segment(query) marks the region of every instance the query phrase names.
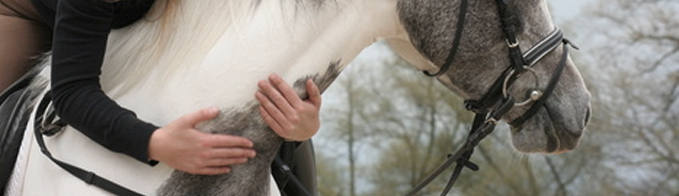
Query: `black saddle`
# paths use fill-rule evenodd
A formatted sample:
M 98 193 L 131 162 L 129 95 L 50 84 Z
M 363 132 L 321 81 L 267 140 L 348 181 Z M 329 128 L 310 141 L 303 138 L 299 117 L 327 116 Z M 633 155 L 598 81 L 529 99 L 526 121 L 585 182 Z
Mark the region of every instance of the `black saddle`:
M 21 78 L 0 94 L 0 193 L 4 193 L 6 185 L 13 169 L 18 153 L 19 148 L 21 143 L 32 108 L 32 101 L 37 97 L 38 93 L 29 90 L 28 87 L 39 72 L 39 70 L 33 70 Z

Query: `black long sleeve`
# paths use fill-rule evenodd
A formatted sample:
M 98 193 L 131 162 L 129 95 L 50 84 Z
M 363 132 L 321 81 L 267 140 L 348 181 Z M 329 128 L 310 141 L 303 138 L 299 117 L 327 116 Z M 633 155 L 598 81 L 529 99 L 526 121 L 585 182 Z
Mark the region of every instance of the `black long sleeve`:
M 148 162 L 148 146 L 151 135 L 158 127 L 138 119 L 135 113 L 120 106 L 112 100 L 102 91 L 99 78 L 108 38 L 116 13 L 113 4 L 98 0 L 33 0 L 36 7 L 45 17 L 49 21 L 53 19 L 52 26 L 54 30 L 53 41 L 53 55 L 51 72 L 52 94 L 56 111 L 63 120 L 93 140 L 112 151 L 124 153 L 144 162 Z

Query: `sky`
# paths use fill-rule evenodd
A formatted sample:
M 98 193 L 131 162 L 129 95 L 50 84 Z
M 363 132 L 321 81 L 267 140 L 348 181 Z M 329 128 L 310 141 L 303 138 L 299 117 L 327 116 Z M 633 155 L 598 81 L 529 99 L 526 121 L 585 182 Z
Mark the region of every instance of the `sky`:
M 552 14 L 557 25 L 566 21 L 572 19 L 580 13 L 588 3 L 594 2 L 590 0 L 547 0 L 551 7 Z

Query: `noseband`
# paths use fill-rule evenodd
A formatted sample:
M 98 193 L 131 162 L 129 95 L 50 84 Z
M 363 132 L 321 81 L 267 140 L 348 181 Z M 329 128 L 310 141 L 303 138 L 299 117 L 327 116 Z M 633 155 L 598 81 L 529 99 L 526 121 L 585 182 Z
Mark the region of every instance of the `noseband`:
M 469 161 L 474 149 L 484 137 L 492 133 L 499 120 L 514 106 L 523 106 L 533 104 L 523 115 L 508 123 L 514 126 L 520 126 L 537 113 L 553 91 L 561 76 L 568 57 L 568 45 L 572 45 L 568 40 L 563 38 L 563 33 L 557 28 L 536 44 L 525 52 L 521 52 L 516 33 L 516 27 L 513 22 L 517 19 L 509 5 L 512 0 L 496 0 L 499 10 L 503 30 L 506 40 L 511 65 L 500 75 L 485 94 L 478 100 L 465 100 L 465 108 L 476 113 L 471 130 L 464 144 L 456 153 L 448 155 L 446 161 L 437 168 L 410 192 L 408 196 L 414 195 L 430 183 L 454 163 L 458 163 L 449 181 L 441 195 L 446 195 L 456 181 L 465 166 L 474 171 L 480 169 L 477 165 Z M 541 90 L 536 72 L 533 70 L 533 66 L 545 56 L 555 50 L 561 44 L 564 52 L 546 87 Z M 468 5 L 468 0 L 462 0 L 460 7 L 460 12 L 453 44 L 445 63 L 435 74 L 424 70 L 425 75 L 432 77 L 440 76 L 447 72 L 453 62 L 460 43 Z M 530 96 L 526 100 L 517 103 L 513 97 L 509 95 L 508 90 L 515 81 L 526 73 L 532 75 L 536 83 L 535 88 L 530 92 Z

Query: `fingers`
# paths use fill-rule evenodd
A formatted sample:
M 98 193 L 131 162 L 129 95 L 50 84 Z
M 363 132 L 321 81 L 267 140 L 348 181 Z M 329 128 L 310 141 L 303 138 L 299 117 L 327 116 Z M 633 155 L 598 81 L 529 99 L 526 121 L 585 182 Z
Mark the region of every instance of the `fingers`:
M 265 122 L 274 132 L 279 133 L 283 132 L 284 130 L 280 123 L 262 106 L 261 106 L 257 109 L 259 109 L 260 115 Z M 278 134 L 281 136 L 284 134 Z
M 300 98 L 294 90 L 279 76 L 275 74 L 269 75 L 269 79 L 282 94 L 289 103 L 294 107 L 298 107 L 301 103 L 302 102 Z
M 168 126 L 156 130 L 149 141 L 149 158 L 163 162 L 173 168 L 190 173 L 197 174 L 208 175 L 223 174 L 231 171 L 230 165 L 241 164 L 256 156 L 256 151 L 253 149 L 254 145 L 252 141 L 246 138 L 237 136 L 205 133 L 200 131 L 195 128 L 195 124 L 212 119 L 218 115 L 219 111 L 215 108 L 206 108 L 195 112 L 189 113 L 168 124 Z
M 260 103 L 272 102 L 272 104 L 265 107 L 274 117 L 278 117 L 274 109 L 282 111 L 283 115 L 294 118 L 299 110 L 303 109 L 305 101 L 300 98 L 293 89 L 278 76 L 275 73 L 268 77 L 272 84 L 266 81 L 260 81 L 258 85 L 263 93 L 262 95 L 256 95 Z M 320 91 L 317 85 L 311 79 L 307 79 L 306 85 L 310 103 L 317 108 L 320 108 L 322 100 Z
M 249 149 L 227 148 L 223 148 L 219 149 L 213 149 L 206 153 L 204 153 L 202 158 L 203 160 L 202 167 L 220 167 L 232 165 L 237 164 L 241 164 L 246 163 L 249 159 L 254 158 L 256 154 L 254 150 Z
M 216 149 L 213 149 L 209 154 L 208 152 L 204 158 L 212 160 L 231 159 L 244 159 L 253 158 L 257 155 L 256 154 L 255 150 L 251 149 L 237 148 L 220 148 Z
M 277 134 L 287 140 L 299 141 L 308 139 L 315 134 L 319 127 L 318 116 L 322 100 L 318 86 L 310 79 L 306 81 L 306 87 L 309 98 L 303 101 L 279 76 L 273 75 L 269 77 L 270 82 L 264 81 L 260 81 L 258 84 L 261 90 L 254 95 L 261 105 L 258 109 L 263 120 Z
M 316 108 L 320 108 L 322 100 L 321 94 L 319 89 L 315 83 L 314 84 L 313 80 L 309 79 L 308 81 L 307 79 L 307 92 L 309 95 L 309 100 Z
M 206 175 L 212 175 L 223 174 L 231 172 L 231 166 L 245 163 L 256 156 L 256 151 L 250 148 L 230 147 L 211 147 L 200 152 L 197 152 L 198 156 L 195 156 L 192 161 L 191 155 L 185 156 L 186 160 L 194 163 L 189 166 L 176 168 L 193 174 Z M 233 136 L 235 137 L 233 138 L 222 141 L 218 139 L 213 141 L 221 141 L 218 143 L 225 144 L 224 146 L 249 145 L 252 143 L 246 139 Z M 232 143 L 231 144 L 226 140 L 233 141 L 238 141 L 243 140 L 242 144 Z M 216 135 L 212 134 L 211 138 L 223 135 Z
M 198 168 L 190 173 L 206 175 L 214 175 L 227 173 L 231 171 L 231 166 L 246 163 L 249 159 L 254 158 L 256 154 L 254 150 L 249 149 L 229 148 L 219 148 L 217 149 L 213 149 L 210 153 L 206 153 L 203 158 L 205 160 L 203 164 Z
M 231 166 L 245 163 L 256 156 L 256 150 L 244 146 L 252 146 L 252 142 L 250 140 L 243 138 L 234 136 L 210 134 L 206 134 L 206 137 L 210 138 L 210 144 L 203 149 L 180 157 L 187 163 L 192 163 L 187 165 L 184 163 L 174 168 L 190 173 L 202 175 L 212 175 L 223 174 L 231 172 Z
M 266 95 L 262 94 L 261 92 L 257 92 L 255 96 L 256 96 L 256 98 L 260 103 L 261 104 L 260 109 L 260 115 L 266 114 L 266 116 L 262 116 L 263 118 L 267 117 L 271 120 L 267 121 L 267 124 L 272 125 L 273 122 L 274 123 L 279 125 L 289 124 L 288 119 L 284 113 L 279 108 L 279 107 L 269 100 Z
M 249 160 L 246 158 L 226 158 L 224 159 L 215 159 L 211 160 L 208 164 L 209 165 L 208 168 L 212 168 L 227 167 L 234 165 L 243 164 L 247 162 Z
M 261 81 L 257 84 L 261 90 L 262 95 L 257 95 L 260 102 L 272 102 L 269 107 L 274 107 L 281 111 L 285 115 L 294 115 L 294 109 L 290 102 L 283 96 L 280 91 L 266 81 Z M 267 108 L 270 109 L 272 108 Z
M 194 171 L 186 171 L 186 172 L 197 175 L 216 175 L 229 173 L 231 172 L 231 168 L 227 166 L 224 166 L 220 167 L 206 167 L 198 169 Z
M 225 135 L 213 134 L 203 133 L 205 137 L 206 141 L 206 145 L 207 147 L 218 148 L 252 148 L 254 145 L 252 141 L 246 138 L 230 135 Z
M 185 128 L 191 128 L 195 126 L 197 124 L 201 122 L 209 120 L 217 116 L 219 112 L 220 111 L 216 108 L 212 107 L 211 108 L 207 108 L 199 110 L 195 112 L 187 114 L 181 117 L 174 122 L 176 122 L 178 126 Z

